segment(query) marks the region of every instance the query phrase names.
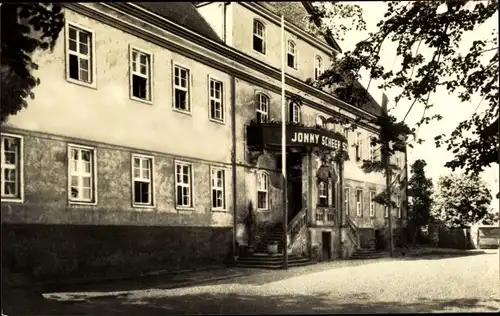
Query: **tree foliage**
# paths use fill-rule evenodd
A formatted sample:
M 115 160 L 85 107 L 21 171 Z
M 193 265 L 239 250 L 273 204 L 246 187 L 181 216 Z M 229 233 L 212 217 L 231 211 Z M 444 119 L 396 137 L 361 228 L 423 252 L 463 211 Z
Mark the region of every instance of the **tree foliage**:
M 432 203 L 433 183 L 431 178 L 427 178 L 425 172 L 425 166 L 427 165 L 425 161 L 421 159 L 414 162 L 411 166 L 411 175 L 408 184 L 409 208 L 409 219 L 416 227 L 428 224 L 430 219 L 430 215 Z
M 337 58 L 320 79 L 319 86 L 333 85 L 336 94 L 348 103 L 364 102 L 367 91 L 359 86 L 360 70 L 369 70 L 370 79 L 383 79 L 380 89 L 398 88 L 402 92 L 395 97 L 396 104 L 403 99 L 413 101 L 405 118 L 417 103 L 423 105 L 423 114 L 416 127 L 442 119 L 441 113 L 431 116 L 425 115 L 433 105 L 429 102 L 431 94 L 441 87 L 449 93 L 456 94 L 462 102 L 469 102 L 474 95 L 478 95 L 489 105 L 486 110 L 474 113 L 471 118 L 459 124 L 449 136 L 439 135 L 435 138 L 436 146 L 447 145 L 447 149 L 455 154 L 454 158 L 445 165 L 451 169 L 463 168 L 466 173 L 477 174 L 493 162 L 498 161 L 498 133 L 483 133 L 485 129 L 493 124 L 499 115 L 499 79 L 498 34 L 494 31 L 489 38 L 479 37 L 469 48 L 466 54 L 461 53 L 464 47 L 460 45 L 463 34 L 472 31 L 492 17 L 498 10 L 498 1 L 469 1 L 443 0 L 439 1 L 389 1 L 384 19 L 377 24 L 377 31 L 369 34 L 368 38 L 358 43 L 353 51 L 346 52 L 341 58 Z M 398 44 L 396 53 L 401 62 L 397 68 L 387 69 L 380 63 L 382 45 L 389 40 Z M 322 5 L 317 11 L 315 18 L 329 18 Z M 425 47 L 433 52 L 431 58 L 425 58 L 420 49 Z M 324 23 L 326 29 L 329 23 Z M 338 1 L 331 1 L 334 5 Z
M 434 198 L 434 205 L 432 211 L 432 216 L 441 220 L 449 227 L 458 227 L 471 225 L 476 223 L 483 219 L 490 211 L 490 205 L 492 198 L 490 191 L 485 183 L 476 176 L 460 175 L 450 175 L 439 178 L 438 188 Z
M 24 107 L 27 107 L 26 97 L 35 98 L 33 90 L 41 81 L 33 76 L 32 71 L 37 69 L 38 65 L 32 60 L 32 54 L 37 50 L 52 50 L 64 24 L 64 16 L 60 6 L 52 3 L 5 3 L 0 7 L 1 13 L 2 39 L 1 44 L 1 88 L 3 92 L 0 99 L 1 109 L 0 121 L 2 124 L 9 115 L 14 115 Z

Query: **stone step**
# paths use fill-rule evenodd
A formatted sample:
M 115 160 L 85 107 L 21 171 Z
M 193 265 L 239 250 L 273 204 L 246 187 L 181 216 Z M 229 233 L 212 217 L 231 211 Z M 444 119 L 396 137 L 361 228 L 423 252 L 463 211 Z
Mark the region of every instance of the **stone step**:
M 283 264 L 276 264 L 256 265 L 244 263 L 239 263 L 235 265 L 238 267 L 245 268 L 266 269 L 281 269 L 283 268 Z M 314 262 L 310 261 L 306 261 L 308 262 L 304 262 L 288 263 L 288 267 L 290 268 L 304 266 L 314 264 Z

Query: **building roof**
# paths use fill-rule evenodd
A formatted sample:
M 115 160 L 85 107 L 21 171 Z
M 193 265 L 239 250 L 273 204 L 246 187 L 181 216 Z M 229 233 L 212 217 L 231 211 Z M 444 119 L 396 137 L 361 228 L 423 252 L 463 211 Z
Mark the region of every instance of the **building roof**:
M 150 11 L 182 26 L 212 40 L 223 43 L 222 39 L 217 34 L 200 14 L 192 2 L 135 2 L 134 4 Z

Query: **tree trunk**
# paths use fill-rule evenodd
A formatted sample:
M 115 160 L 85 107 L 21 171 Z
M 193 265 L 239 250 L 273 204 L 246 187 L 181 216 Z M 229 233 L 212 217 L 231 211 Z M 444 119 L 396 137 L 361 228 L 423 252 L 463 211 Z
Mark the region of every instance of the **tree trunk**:
M 418 232 L 418 230 L 420 226 L 418 225 L 416 225 L 414 229 L 414 232 L 412 240 L 412 246 L 415 247 L 416 245 L 416 239 Z

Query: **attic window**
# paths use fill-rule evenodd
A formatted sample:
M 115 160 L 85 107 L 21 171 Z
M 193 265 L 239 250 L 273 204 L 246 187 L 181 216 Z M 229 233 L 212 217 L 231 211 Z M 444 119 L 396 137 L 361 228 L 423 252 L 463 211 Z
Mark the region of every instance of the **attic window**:
M 253 28 L 253 49 L 258 52 L 264 54 L 265 54 L 265 27 L 262 22 L 255 20 L 254 19 Z

